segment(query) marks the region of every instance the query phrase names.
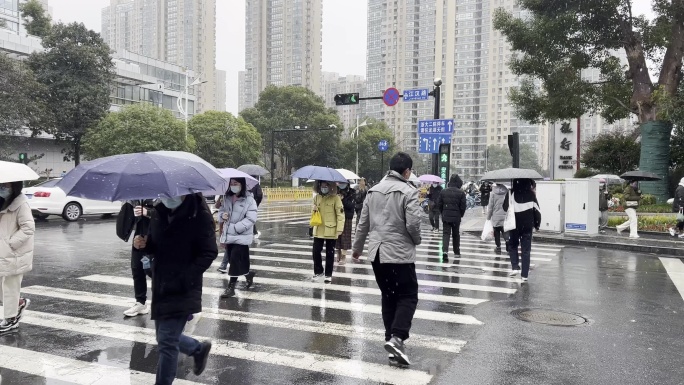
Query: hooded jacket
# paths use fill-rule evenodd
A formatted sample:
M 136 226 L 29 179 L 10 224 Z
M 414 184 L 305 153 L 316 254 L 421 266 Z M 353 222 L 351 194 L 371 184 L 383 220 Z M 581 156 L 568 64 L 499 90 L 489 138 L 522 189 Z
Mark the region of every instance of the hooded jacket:
M 513 194 L 516 222 L 516 230 L 519 232 L 531 232 L 533 228 L 539 229 L 541 222 L 541 215 L 536 195 L 532 190 L 532 181 L 528 179 L 515 179 L 513 186 Z
M 391 170 L 381 182 L 370 189 L 366 198 L 356 230 L 352 251 L 362 253 L 366 239 L 370 236 L 368 258 L 372 261 L 379 252 L 379 263 L 406 264 L 414 263 L 416 259 L 416 245 L 421 244 L 421 235 L 420 230 L 422 211 L 419 202 L 419 192 L 401 174 Z
M 336 239 L 343 233 L 345 221 L 344 209 L 341 198 L 337 194 L 329 193 L 325 195 L 319 194 L 315 196 L 313 202 L 320 213 L 323 224 L 319 226 L 314 227 L 313 232 L 313 236 L 316 238 L 327 239 Z
M 492 221 L 492 227 L 503 227 L 507 214 L 509 202 L 508 201 L 508 188 L 501 184 L 497 184 L 491 193 L 488 208 L 487 219 Z
M 440 194 L 437 200 L 437 208 L 440 212 L 442 216 L 442 221 L 448 223 L 460 223 L 461 219 L 465 214 L 467 206 L 466 205 L 466 194 L 461 189 L 463 182 L 458 175 L 452 175 L 446 188 Z
M 239 197 L 234 203 L 231 196 L 224 196 L 223 203 L 219 211 L 219 223 L 223 223 L 223 231 L 220 237 L 220 243 L 225 244 L 251 245 L 253 241 L 253 227 L 257 220 L 258 206 L 251 192 L 247 192 L 245 197 Z M 229 217 L 227 222 L 223 220 L 223 213 L 227 213 Z
M 0 211 L 0 277 L 22 274 L 24 274 L 32 270 L 34 242 L 35 224 L 26 196 L 23 194 L 18 194 L 14 199 L 5 209 Z
M 684 209 L 684 178 L 682 178 L 675 192 L 674 200 L 672 210 L 673 208 L 673 212 L 678 213 L 683 207 Z

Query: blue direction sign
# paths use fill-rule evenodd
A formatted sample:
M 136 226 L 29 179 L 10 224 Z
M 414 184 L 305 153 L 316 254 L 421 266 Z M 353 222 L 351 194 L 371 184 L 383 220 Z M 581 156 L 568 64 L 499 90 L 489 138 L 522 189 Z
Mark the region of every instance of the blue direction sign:
M 418 121 L 418 134 L 447 134 L 452 135 L 454 126 L 453 119 L 435 119 L 433 120 L 426 120 Z
M 451 139 L 451 135 L 437 134 L 419 134 L 419 153 L 439 153 L 439 148 L 440 144 L 446 143 L 450 143 Z
M 414 89 L 410 90 L 404 90 L 403 95 L 403 101 L 406 102 L 417 101 L 428 100 L 429 98 L 429 90 L 427 89 Z
M 379 151 L 384 152 L 385 152 L 388 150 L 389 146 L 389 142 L 386 140 L 380 140 L 378 143 L 378 147 Z

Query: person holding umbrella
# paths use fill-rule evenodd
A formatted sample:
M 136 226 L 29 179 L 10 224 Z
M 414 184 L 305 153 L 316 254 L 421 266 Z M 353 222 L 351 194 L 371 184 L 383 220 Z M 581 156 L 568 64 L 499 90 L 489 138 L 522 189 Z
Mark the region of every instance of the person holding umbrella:
M 515 213 L 515 220 L 516 228 L 510 231 L 510 237 L 507 244 L 512 268 L 511 275 L 521 274 L 521 279 L 522 283 L 527 282 L 529 271 L 533 229 L 539 230 L 541 223 L 541 213 L 536 196 L 533 190 L 533 179 L 515 179 L 513 182 L 511 199 L 508 203 L 513 205 Z M 519 257 L 519 246 L 521 246 L 522 253 Z M 522 270 L 519 262 L 522 258 Z
M 669 229 L 670 235 L 674 237 L 678 235 L 680 238 L 684 238 L 684 222 L 682 217 L 684 214 L 684 178 L 682 178 L 679 183 L 676 190 L 672 205 L 672 211 L 677 214 L 677 218 L 676 231 L 673 227 Z
M 314 190 L 317 194 L 314 198 L 312 211 L 320 213 L 322 224 L 313 228 L 313 233 L 314 239 L 312 253 L 314 264 L 314 274 L 312 278 L 315 282 L 325 273 L 324 283 L 331 283 L 334 264 L 336 241 L 344 231 L 345 221 L 345 212 L 341 198 L 337 194 L 336 184 L 328 181 L 316 180 L 314 183 Z M 325 244 L 326 251 L 325 268 L 322 263 L 322 251 Z
M 35 224 L 26 196 L 22 194 L 23 182 L 18 180 L 12 182 L 0 183 L 0 289 L 4 311 L 3 318 L 0 322 L 0 335 L 17 329 L 24 310 L 29 306 L 30 300 L 20 296 L 22 277 L 27 273 L 32 270 Z
M 638 230 L 638 219 L 636 210 L 639 206 L 641 198 L 641 193 L 638 188 L 638 182 L 635 180 L 631 180 L 624 189 L 625 212 L 628 216 L 628 220 L 622 224 L 616 227 L 618 235 L 622 233 L 625 229 L 630 228 L 630 233 L 629 238 L 634 239 L 639 239 Z
M 220 243 L 225 246 L 225 252 L 223 260 L 218 270 L 223 273 L 228 273 L 230 277 L 228 288 L 221 295 L 221 299 L 235 296 L 235 287 L 239 276 L 245 276 L 247 289 L 252 286 L 255 273 L 250 268 L 249 247 L 253 241 L 253 227 L 257 219 L 257 204 L 251 193 L 247 190 L 245 178 L 231 178 L 230 183 L 230 188 L 219 211 L 219 221 L 222 228 Z M 230 268 L 226 269 L 229 262 Z

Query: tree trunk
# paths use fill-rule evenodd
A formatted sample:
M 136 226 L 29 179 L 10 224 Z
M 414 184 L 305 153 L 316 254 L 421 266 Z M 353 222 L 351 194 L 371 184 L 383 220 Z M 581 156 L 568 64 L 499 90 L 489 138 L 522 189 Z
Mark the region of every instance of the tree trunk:
M 641 187 L 642 193 L 654 195 L 661 204 L 669 199 L 668 184 L 668 180 L 670 157 L 670 140 L 672 128 L 672 123 L 661 121 L 649 121 L 641 124 L 641 152 L 639 170 L 650 172 L 662 177 L 662 180 L 655 182 L 642 182 Z
M 74 149 L 74 156 L 75 166 L 79 166 L 81 159 L 81 142 L 80 138 L 76 138 L 73 143 Z

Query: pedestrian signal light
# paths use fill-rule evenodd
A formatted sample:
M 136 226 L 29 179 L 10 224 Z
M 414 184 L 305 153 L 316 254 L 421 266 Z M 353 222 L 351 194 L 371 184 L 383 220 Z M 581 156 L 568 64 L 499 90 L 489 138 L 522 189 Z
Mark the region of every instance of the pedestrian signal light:
M 27 153 L 19 153 L 19 161 L 22 163 L 27 163 L 28 157 L 27 158 Z
M 359 93 L 347 93 L 345 94 L 336 94 L 334 98 L 336 105 L 352 105 L 359 104 Z

